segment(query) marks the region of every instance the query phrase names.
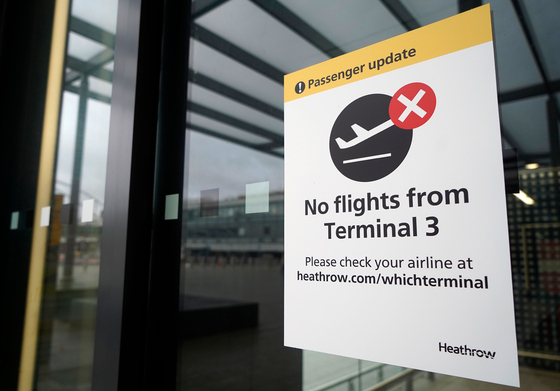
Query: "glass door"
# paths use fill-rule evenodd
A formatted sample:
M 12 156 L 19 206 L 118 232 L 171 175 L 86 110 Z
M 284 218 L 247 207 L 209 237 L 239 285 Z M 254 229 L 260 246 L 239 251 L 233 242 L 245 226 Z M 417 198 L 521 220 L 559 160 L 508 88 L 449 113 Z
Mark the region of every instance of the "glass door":
M 469 388 L 502 389 L 485 383 L 360 360 L 283 347 L 283 262 L 284 213 L 283 158 L 283 75 L 381 41 L 467 10 L 478 2 L 455 1 L 425 2 L 353 1 L 231 0 L 225 1 L 192 2 L 191 17 L 188 100 L 182 224 L 179 309 L 178 388 L 182 390 L 356 390 L 397 389 L 452 390 Z M 530 5 L 526 9 L 517 2 L 492 1 L 498 69 L 504 149 L 517 148 L 519 162 L 513 163 L 513 178 L 519 165 L 534 163 L 520 173 L 520 187 L 532 196 L 533 204 L 508 194 L 508 209 L 522 390 L 538 385 L 544 389 L 558 388 L 560 368 L 556 262 L 558 228 L 557 148 L 547 137 L 558 121 L 557 105 L 545 103 L 556 98 L 543 87 L 559 72 L 552 58 L 531 53 L 530 42 L 539 41 L 544 47 L 560 40 L 559 34 L 547 35 L 547 12 Z M 524 19 L 540 25 L 533 31 L 526 29 Z M 527 72 L 520 72 L 512 64 L 522 62 Z M 537 94 L 534 86 L 543 86 L 542 94 Z M 544 63 L 549 68 L 543 73 L 538 67 Z M 536 164 L 541 166 L 540 171 L 530 171 Z M 547 119 L 546 110 L 555 112 Z
M 181 278 L 179 328 L 181 334 L 179 369 L 180 389 L 231 390 L 263 389 L 272 390 L 300 389 L 301 380 L 301 351 L 283 347 L 283 100 L 282 80 L 284 71 L 270 65 L 250 53 L 251 49 L 239 46 L 240 42 L 224 40 L 227 31 L 219 31 L 220 27 L 229 29 L 241 20 L 250 21 L 252 12 L 258 14 L 258 6 L 248 3 L 226 4 L 193 19 L 189 79 L 186 146 L 181 259 Z M 252 39 L 245 42 L 257 48 L 274 47 L 274 36 L 264 40 Z M 265 26 L 260 20 L 241 34 L 255 34 Z

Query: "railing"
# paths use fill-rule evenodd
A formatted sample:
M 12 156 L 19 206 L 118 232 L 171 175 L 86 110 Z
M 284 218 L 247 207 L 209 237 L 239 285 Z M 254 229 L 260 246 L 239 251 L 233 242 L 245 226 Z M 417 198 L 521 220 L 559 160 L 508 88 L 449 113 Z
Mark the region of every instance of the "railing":
M 347 391 L 362 391 L 362 378 L 363 376 L 377 371 L 379 376 L 379 383 L 363 391 L 377 391 L 386 390 L 390 387 L 394 386 L 403 382 L 406 382 L 406 391 L 413 391 L 413 376 L 420 371 L 412 369 L 406 369 L 394 375 L 387 379 L 383 380 L 383 368 L 389 366 L 385 364 L 380 364 L 362 371 L 360 370 L 347 375 L 318 387 L 306 391 L 327 391 L 344 384 L 348 385 Z M 359 384 L 355 387 L 356 380 Z M 429 379 L 433 379 L 432 375 Z
M 362 376 L 373 372 L 378 371 L 379 375 L 379 382 L 373 386 L 365 389 L 364 391 L 385 391 L 392 387 L 404 382 L 406 383 L 405 391 L 413 391 L 413 377 L 422 371 L 411 369 L 406 369 L 394 375 L 387 379 L 383 380 L 383 368 L 389 366 L 385 364 L 380 364 L 363 371 L 357 371 L 325 384 L 306 391 L 327 391 L 346 383 L 348 386 L 347 391 L 362 391 L 362 381 Z M 560 361 L 560 355 L 554 355 L 522 351 L 518 351 L 519 357 L 529 357 L 549 360 Z M 435 378 L 433 373 L 428 372 L 428 379 L 433 381 Z M 354 384 L 357 379 L 358 387 Z
M 532 352 L 522 351 L 518 351 L 518 356 L 524 357 L 528 357 L 541 359 L 557 361 L 560 361 L 560 356 L 558 355 L 547 354 Z
M 408 369 L 403 371 L 380 383 L 379 383 L 372 387 L 367 389 L 366 391 L 379 391 L 386 390 L 390 387 L 394 386 L 403 382 L 406 382 L 406 391 L 413 391 L 413 376 L 419 371 L 412 369 Z

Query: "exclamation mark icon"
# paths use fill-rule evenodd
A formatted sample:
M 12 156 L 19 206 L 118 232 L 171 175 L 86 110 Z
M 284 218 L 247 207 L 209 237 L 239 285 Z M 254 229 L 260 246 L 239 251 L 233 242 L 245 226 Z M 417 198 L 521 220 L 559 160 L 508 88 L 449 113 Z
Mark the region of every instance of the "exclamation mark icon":
M 296 84 L 295 91 L 297 94 L 301 94 L 305 89 L 305 83 L 302 81 L 301 81 Z

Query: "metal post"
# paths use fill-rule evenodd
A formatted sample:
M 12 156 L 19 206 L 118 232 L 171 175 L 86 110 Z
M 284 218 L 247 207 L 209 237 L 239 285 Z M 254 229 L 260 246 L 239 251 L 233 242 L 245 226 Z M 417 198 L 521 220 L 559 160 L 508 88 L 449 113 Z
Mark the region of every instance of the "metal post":
M 358 360 L 358 390 L 361 391 L 362 391 L 362 360 Z
M 558 117 L 556 107 L 556 102 L 554 98 L 549 98 L 547 102 L 547 113 L 549 136 L 551 163 L 552 167 L 556 167 L 560 165 L 560 139 L 558 131 Z
M 412 373 L 407 377 L 406 382 L 406 386 L 405 386 L 406 391 L 413 391 L 413 377 L 414 373 Z
M 458 0 L 458 5 L 459 13 L 464 12 L 482 5 L 482 1 L 480 0 Z
M 165 0 L 164 5 L 164 16 L 159 111 L 157 133 L 154 184 L 153 214 L 151 246 L 150 283 L 146 329 L 146 356 L 144 376 L 144 386 L 146 390 L 162 389 L 173 390 L 176 386 L 178 335 L 177 323 L 178 319 L 180 271 L 183 187 L 187 100 L 188 66 L 190 19 L 190 2 L 182 0 Z M 167 202 L 177 202 L 178 213 L 176 217 L 166 216 Z
M 560 166 L 560 139 L 558 125 L 558 116 L 556 100 L 552 95 L 547 102 L 547 115 L 549 135 L 551 167 L 556 167 Z M 557 171 L 553 170 L 553 199 L 556 204 L 551 206 L 557 209 L 556 217 L 560 220 L 560 208 L 558 204 L 558 197 L 560 193 L 560 187 L 558 173 Z
M 84 74 L 80 85 L 79 96 L 79 103 L 73 165 L 72 179 L 70 201 L 70 221 L 68 226 L 66 244 L 65 256 L 63 274 L 63 284 L 70 284 L 73 280 L 73 271 L 75 259 L 75 248 L 77 232 L 77 214 L 81 183 L 81 174 L 83 162 L 83 157 L 85 133 L 85 127 L 87 112 L 87 105 L 89 89 L 89 84 L 88 75 Z
M 153 204 L 155 155 L 161 63 L 161 45 L 163 13 L 163 2 L 155 0 L 119 0 L 115 52 L 115 65 L 114 70 L 103 224 L 94 357 L 92 379 L 92 391 L 145 390 L 142 374 L 145 370 L 146 324 L 149 283 Z M 175 389 L 165 387 L 162 382 L 162 389 Z

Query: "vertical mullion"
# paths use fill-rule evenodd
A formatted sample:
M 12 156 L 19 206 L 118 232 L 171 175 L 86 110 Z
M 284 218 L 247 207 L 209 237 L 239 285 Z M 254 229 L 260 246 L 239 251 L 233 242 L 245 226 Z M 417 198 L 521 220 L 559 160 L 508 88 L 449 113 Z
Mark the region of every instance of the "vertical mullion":
M 550 149 L 551 165 L 554 167 L 560 166 L 560 138 L 558 126 L 557 104 L 554 98 L 549 98 L 547 102 L 547 111 L 548 129 Z
M 146 329 L 153 211 L 154 173 L 159 94 L 159 79 L 161 67 L 161 40 L 163 20 L 163 4 L 156 0 L 119 0 L 115 58 L 105 198 L 104 222 L 102 233 L 101 260 L 92 385 L 92 391 L 140 390 L 143 386 L 143 376 L 146 348 Z
M 87 107 L 89 91 L 89 75 L 84 73 L 80 84 L 79 95 L 79 104 L 74 153 L 74 157 L 71 186 L 70 206 L 71 210 L 67 236 L 65 253 L 63 275 L 63 281 L 66 283 L 73 279 L 73 275 L 75 256 L 75 246 L 78 226 L 77 215 L 80 197 L 81 179 L 83 161 L 85 134 L 85 128 L 87 112 Z
M 458 12 L 461 13 L 480 6 L 482 5 L 482 0 L 458 0 Z
M 147 340 L 144 390 L 160 389 L 173 390 L 176 386 L 178 342 L 177 325 L 179 303 L 181 228 L 182 217 L 183 181 L 186 123 L 190 13 L 190 2 L 182 0 L 165 0 L 164 17 L 159 115 L 156 151 L 154 201 L 154 213 L 147 336 Z M 166 208 L 177 209 L 178 213 L 174 216 L 166 213 Z

